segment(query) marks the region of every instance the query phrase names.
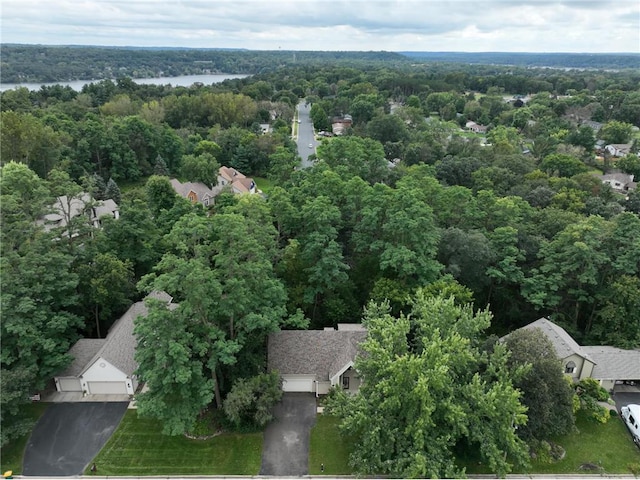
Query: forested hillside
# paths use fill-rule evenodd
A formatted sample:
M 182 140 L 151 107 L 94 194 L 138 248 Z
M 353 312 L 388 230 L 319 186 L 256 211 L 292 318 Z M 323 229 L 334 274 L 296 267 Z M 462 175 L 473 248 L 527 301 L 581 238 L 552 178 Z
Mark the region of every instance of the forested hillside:
M 491 333 L 501 335 L 546 315 L 568 330 L 580 343 L 640 347 L 640 189 L 614 190 L 601 175 L 616 170 L 640 178 L 638 135 L 640 124 L 640 72 L 571 72 L 502 69 L 498 67 L 431 67 L 350 64 L 342 61 L 286 66 L 215 85 L 180 88 L 136 84 L 128 78 L 89 84 L 80 93 L 61 86 L 7 91 L 1 95 L 2 319 L 2 443 L 21 431 L 19 406 L 68 364 L 67 350 L 77 338 L 102 336 L 127 307 L 153 289 L 166 290 L 181 307 L 175 313 L 157 308 L 137 330 L 147 340 L 140 350 L 141 377 L 162 384 L 141 410 L 164 421 L 169 433 L 182 433 L 210 403 L 220 407 L 237 382 L 265 372 L 265 336 L 280 328 L 318 328 L 359 321 L 368 302 L 389 302 L 389 312 L 370 311 L 368 316 L 398 316 L 422 305 L 411 300 L 416 294 L 453 297 L 494 314 L 478 314 L 483 326 L 466 333 L 477 346 Z M 219 166 L 230 166 L 267 184 L 264 197 L 223 194 L 207 209 L 174 194 L 169 178 L 212 183 Z M 80 216 L 63 229 L 45 231 L 38 222 L 58 196 L 79 197 L 86 191 L 96 200 L 113 199 L 120 205 L 120 219 L 106 218 L 98 230 Z M 291 130 L 299 101 L 309 102 L 316 131 L 331 130 L 333 117 L 352 116 L 344 135 L 321 137 L 314 166 L 302 170 Z M 217 59 L 214 68 L 234 73 L 261 70 L 249 53 L 201 52 Z M 603 147 L 626 144 L 628 153 L 617 157 Z M 484 376 L 483 357 L 474 350 L 472 365 Z M 430 318 L 426 306 L 415 314 L 426 322 Z M 505 370 L 505 358 L 495 358 L 497 372 Z M 444 302 L 453 316 L 461 308 Z M 451 348 L 455 351 L 458 334 L 452 333 Z M 264 135 L 259 125 L 267 123 L 271 130 Z M 155 354 L 170 358 L 157 364 Z

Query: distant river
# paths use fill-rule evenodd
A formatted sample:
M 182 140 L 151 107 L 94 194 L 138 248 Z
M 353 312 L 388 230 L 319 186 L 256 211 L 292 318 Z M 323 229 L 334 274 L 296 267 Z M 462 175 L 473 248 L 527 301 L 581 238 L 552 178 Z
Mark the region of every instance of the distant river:
M 245 78 L 251 75 L 239 74 L 223 74 L 188 75 L 173 77 L 142 78 L 136 79 L 132 79 L 135 83 L 140 84 L 165 85 L 168 84 L 175 87 L 180 86 L 189 87 L 198 82 L 207 85 L 215 83 L 219 83 L 227 79 Z M 0 91 L 3 91 L 20 87 L 25 87 L 31 90 L 39 90 L 43 85 L 48 86 L 58 85 L 69 86 L 76 91 L 81 91 L 82 87 L 87 84 L 100 82 L 102 80 L 74 80 L 76 81 L 64 82 L 42 83 L 0 83 Z

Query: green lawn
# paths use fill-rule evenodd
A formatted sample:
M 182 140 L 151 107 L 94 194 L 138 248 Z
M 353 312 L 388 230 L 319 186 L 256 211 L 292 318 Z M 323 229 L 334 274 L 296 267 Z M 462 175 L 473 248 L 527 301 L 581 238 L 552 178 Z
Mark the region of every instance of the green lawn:
M 164 475 L 257 475 L 260 470 L 263 438 L 262 433 L 246 434 L 225 434 L 203 441 L 188 439 L 182 436 L 166 436 L 161 434 L 161 426 L 157 421 L 148 419 L 139 419 L 135 410 L 128 410 L 117 430 L 99 454 L 94 460 L 98 469 L 98 475 L 116 475 L 129 476 Z
M 31 432 L 15 440 L 8 444 L 0 450 L 0 474 L 8 470 L 12 470 L 15 475 L 21 474 L 25 448 Z M 29 418 L 33 420 L 34 424 L 42 415 L 50 403 L 35 402 L 25 406 L 25 411 Z
M 579 467 L 583 464 L 590 463 L 601 465 L 604 473 L 613 474 L 630 474 L 629 465 L 640 464 L 640 450 L 633 442 L 630 434 L 620 417 L 611 417 L 607 424 L 599 424 L 580 417 L 575 424 L 580 432 L 554 439 L 555 442 L 565 448 L 566 454 L 565 459 L 553 464 L 532 463 L 532 472 L 545 474 L 584 473 Z
M 349 442 L 340 435 L 338 429 L 338 418 L 324 415 L 317 415 L 316 423 L 311 432 L 310 442 L 309 465 L 309 474 L 313 475 L 322 473 L 319 466 L 324 463 L 324 475 L 347 475 L 352 474 L 352 470 L 348 464 L 348 458 L 350 450 Z
M 256 183 L 257 188 L 263 191 L 263 193 L 268 194 L 274 186 L 272 182 L 268 179 L 263 177 L 253 177 L 253 178 Z

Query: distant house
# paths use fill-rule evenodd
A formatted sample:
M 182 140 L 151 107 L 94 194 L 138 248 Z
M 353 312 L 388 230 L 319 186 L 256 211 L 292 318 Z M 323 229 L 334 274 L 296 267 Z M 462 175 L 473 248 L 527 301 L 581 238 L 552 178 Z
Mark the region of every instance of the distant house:
M 599 177 L 603 183 L 610 185 L 614 190 L 620 193 L 628 193 L 628 192 L 636 189 L 637 184 L 634 180 L 634 175 L 618 172 L 613 173 L 605 174 Z
M 271 129 L 270 124 L 266 123 L 262 123 L 264 124 L 260 124 L 261 133 L 264 135 L 265 134 L 269 133 Z
M 89 223 L 96 228 L 101 228 L 101 219 L 106 216 L 119 219 L 119 209 L 117 203 L 111 199 L 99 201 L 93 200 L 91 196 L 87 193 L 82 193 L 77 196 L 63 196 L 57 197 L 56 201 L 47 209 L 50 211 L 35 223 L 43 227 L 45 231 L 49 231 L 63 227 L 67 227 L 72 219 L 84 215 Z
M 137 342 L 134 333 L 134 320 L 139 316 L 147 315 L 148 310 L 143 301 L 133 304 L 121 318 L 114 323 L 105 339 L 81 339 L 72 346 L 68 353 L 74 359 L 69 367 L 54 378 L 57 392 L 83 392 L 90 395 L 103 394 L 123 394 L 133 395 L 138 387 L 138 382 L 135 372 L 138 368 L 138 364 L 135 359 L 135 353 Z M 176 304 L 171 303 L 172 299 L 166 292 L 153 292 L 146 298 L 154 298 L 167 302 L 169 308 L 175 308 Z
M 230 167 L 222 166 L 219 170 L 217 186 L 220 188 L 230 186 L 233 193 L 238 194 L 243 194 L 247 193 L 252 194 L 258 193 L 255 181 L 251 178 L 244 175 L 235 169 Z
M 561 361 L 563 372 L 575 381 L 590 378 L 598 380 L 601 386 L 609 390 L 613 389 L 616 383 L 627 381 L 640 382 L 640 350 L 625 350 L 608 346 L 581 346 L 560 326 L 545 318 L 541 318 L 521 328 L 526 330 L 539 329 L 551 342 L 558 357 Z
M 343 135 L 348 128 L 352 125 L 353 121 L 351 115 L 347 115 L 339 116 L 332 118 L 332 133 L 335 135 Z
M 170 180 L 170 182 L 175 192 L 182 197 L 187 199 L 194 203 L 200 203 L 206 207 L 212 205 L 215 197 L 219 192 L 208 187 L 202 182 L 188 182 L 182 183 L 175 178 Z
M 609 144 L 604 147 L 606 152 L 608 152 L 611 156 L 616 157 L 623 157 L 631 153 L 632 144 L 631 143 L 627 144 Z
M 326 394 L 333 385 L 352 393 L 359 391 L 361 380 L 354 366 L 355 359 L 359 351 L 359 345 L 367 336 L 366 328 L 359 324 L 339 324 L 337 329 L 281 331 L 271 334 L 268 340 L 268 371 L 278 371 L 283 381 L 282 389 L 286 392 L 309 392 L 317 395 Z
M 586 120 L 581 123 L 582 126 L 587 126 L 594 130 L 596 133 L 600 131 L 604 124 L 603 123 L 590 120 Z
M 481 133 L 483 134 L 487 132 L 488 127 L 477 123 L 473 121 L 468 121 L 465 125 L 466 129 L 475 133 Z

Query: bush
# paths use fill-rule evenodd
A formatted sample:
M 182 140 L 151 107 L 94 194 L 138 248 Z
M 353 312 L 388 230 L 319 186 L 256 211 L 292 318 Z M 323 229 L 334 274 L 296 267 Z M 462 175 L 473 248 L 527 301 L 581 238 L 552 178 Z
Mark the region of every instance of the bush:
M 616 417 L 618 414 L 617 410 L 614 409 L 610 409 L 612 410 L 609 410 L 609 415 L 612 417 Z
M 270 410 L 281 400 L 283 394 L 280 376 L 276 371 L 255 376 L 248 379 L 240 379 L 236 381 L 224 402 L 223 407 L 226 416 L 236 430 L 248 431 L 262 428 L 274 418 Z

